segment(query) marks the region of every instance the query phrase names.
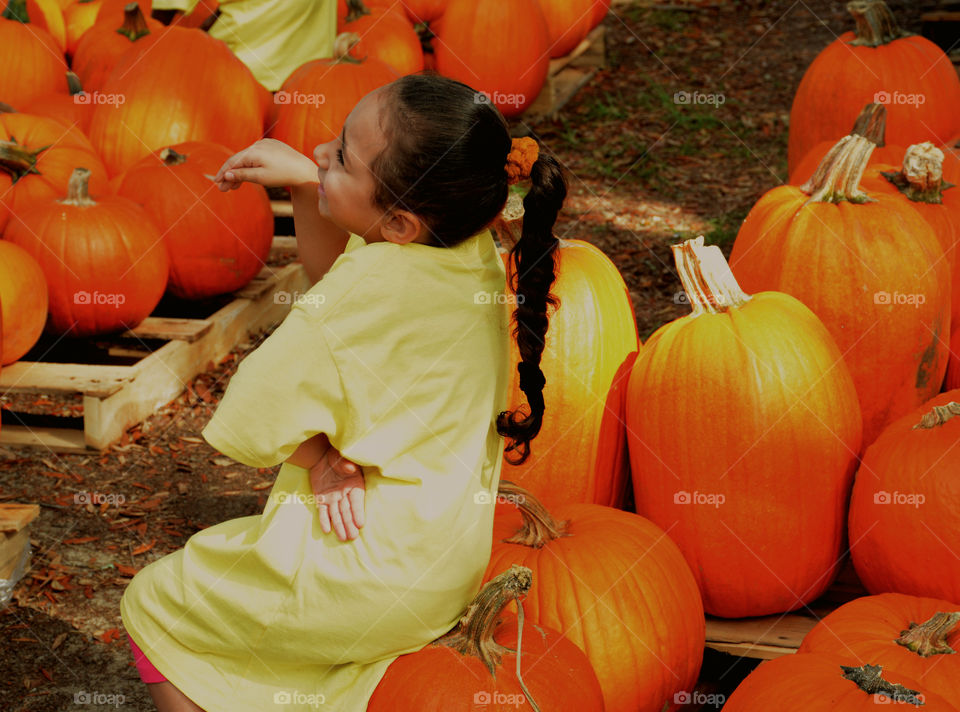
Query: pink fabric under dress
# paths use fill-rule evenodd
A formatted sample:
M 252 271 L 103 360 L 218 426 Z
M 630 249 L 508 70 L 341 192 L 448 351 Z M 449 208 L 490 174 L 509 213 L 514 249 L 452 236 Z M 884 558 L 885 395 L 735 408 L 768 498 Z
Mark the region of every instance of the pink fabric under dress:
M 163 682 L 168 681 L 147 658 L 130 636 L 128 634 L 128 638 L 139 675 L 144 683 L 151 683 Z

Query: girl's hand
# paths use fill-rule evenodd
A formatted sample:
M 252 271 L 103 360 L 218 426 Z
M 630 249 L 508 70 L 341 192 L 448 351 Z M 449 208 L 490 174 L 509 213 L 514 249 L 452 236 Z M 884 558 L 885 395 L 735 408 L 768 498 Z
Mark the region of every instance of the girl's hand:
M 214 181 L 222 192 L 240 187 L 244 181 L 255 183 L 268 187 L 283 187 L 301 185 L 305 183 L 318 182 L 318 166 L 313 160 L 280 141 L 273 139 L 262 139 L 232 156 L 226 161 L 215 176 Z
M 318 504 L 321 527 L 324 533 L 330 533 L 332 527 L 341 541 L 356 539 L 359 535 L 359 530 L 364 524 L 364 505 L 365 483 L 361 468 L 357 464 L 343 458 L 337 450 L 331 446 L 309 471 L 311 487 Z

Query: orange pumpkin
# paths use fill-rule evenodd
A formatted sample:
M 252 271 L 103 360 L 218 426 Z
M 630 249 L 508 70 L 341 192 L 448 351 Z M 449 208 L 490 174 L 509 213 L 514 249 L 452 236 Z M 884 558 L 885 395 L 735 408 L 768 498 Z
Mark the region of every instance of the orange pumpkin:
M 548 27 L 550 50 L 548 55 L 552 58 L 562 57 L 573 51 L 587 35 L 593 27 L 595 8 L 595 0 L 538 0 Z
M 76 127 L 86 135 L 89 129 L 94 106 L 91 102 L 89 96 L 85 93 L 77 76 L 74 72 L 70 71 L 66 73 L 69 90 L 68 94 L 58 92 L 44 95 L 33 100 L 23 107 L 23 113 L 51 118 L 68 127 Z
M 884 102 L 888 110 L 886 138 L 891 144 L 904 146 L 925 141 L 941 144 L 960 131 L 960 79 L 946 54 L 934 43 L 923 37 L 902 32 L 883 0 L 860 0 L 846 5 L 856 21 L 856 32 L 845 32 L 820 53 L 805 73 L 796 92 L 790 114 L 788 149 L 788 166 L 792 175 L 805 154 L 822 141 L 835 140 L 844 135 L 865 103 L 873 101 Z
M 861 418 L 852 378 L 824 324 L 796 298 L 779 292 L 744 294 L 716 246 L 704 247 L 701 237 L 673 248 L 683 286 L 694 312 L 659 328 L 644 345 L 628 381 L 627 428 L 636 510 L 666 531 L 681 549 L 700 586 L 706 612 L 725 618 L 785 613 L 817 598 L 830 584 L 837 571 L 843 536 L 847 501 L 861 441 Z
M 233 151 L 240 150 L 262 137 L 262 97 L 258 82 L 247 67 L 222 42 L 197 29 L 169 27 L 141 39 L 120 57 L 103 86 L 104 96 L 123 99 L 116 104 L 102 103 L 95 107 L 90 129 L 91 141 L 99 151 L 111 175 L 122 172 L 152 151 L 186 141 L 210 141 L 220 143 Z
M 69 56 L 74 57 L 81 38 L 96 22 L 102 0 L 75 0 L 63 8 L 66 31 L 66 51 Z
M 507 604 L 527 594 L 533 581 L 531 570 L 521 567 L 513 567 L 482 588 L 455 629 L 417 652 L 401 656 L 390 664 L 366 707 L 367 712 L 394 712 L 398 710 L 416 710 L 420 712 L 471 712 L 478 709 L 491 712 L 514 712 L 518 709 L 538 709 L 545 710 L 574 709 L 580 712 L 604 712 L 604 703 L 597 677 L 583 652 L 555 630 L 527 623 L 522 629 L 516 615 L 502 615 Z
M 338 24 L 338 33 L 349 32 L 356 33 L 361 39 L 349 54 L 356 59 L 376 58 L 388 65 L 399 75 L 413 74 L 424 69 L 423 54 L 420 39 L 410 22 L 404 14 L 393 9 L 377 7 L 369 10 L 361 0 L 349 0 L 348 4 L 356 10 L 343 22 Z
M 89 170 L 77 168 L 71 178 L 66 198 L 39 204 L 15 215 L 3 238 L 22 247 L 35 258 L 43 270 L 49 286 L 49 330 L 56 335 L 87 336 L 133 328 L 149 315 L 159 301 L 166 285 L 169 263 L 159 230 L 142 208 L 126 198 L 107 196 L 95 201 L 88 194 Z
M 804 638 L 798 653 L 831 653 L 840 651 L 858 664 L 881 664 L 884 669 L 898 672 L 915 679 L 931 691 L 953 701 L 960 699 L 960 657 L 953 654 L 960 645 L 960 628 L 955 627 L 960 618 L 960 605 L 949 601 L 890 593 L 859 598 L 844 604 L 821 620 Z
M 109 188 L 106 170 L 87 138 L 76 128 L 68 128 L 54 119 L 18 113 L 0 113 L 0 158 L 5 168 L 0 173 L 0 232 L 4 232 L 10 212 L 17 213 L 38 202 L 65 195 L 74 166 L 85 166 L 91 171 L 90 187 L 94 195 L 106 194 Z M 13 190 L 4 190 L 6 181 L 12 182 Z
M 507 117 L 518 116 L 534 101 L 542 89 L 549 68 L 550 34 L 538 0 L 450 0 L 440 25 L 436 28 L 437 40 L 434 44 L 437 70 L 440 74 L 460 81 L 478 90 Z
M 960 605 L 960 568 L 957 564 L 956 542 L 960 541 L 960 492 L 957 475 L 960 470 L 960 450 L 956 446 L 960 432 L 960 390 L 953 390 L 939 395 L 890 425 L 864 455 L 854 486 L 849 509 L 849 525 L 852 561 L 860 579 L 870 593 L 894 592 L 950 600 Z
M 407 15 L 410 20 L 415 23 L 430 23 L 440 19 L 445 10 L 449 0 L 401 0 Z
M 635 317 L 627 288 L 615 265 L 597 248 L 581 240 L 562 240 L 556 252 L 556 279 L 550 291 L 560 300 L 560 306 L 551 315 L 540 366 L 547 379 L 543 394 L 546 405 L 541 431 L 531 445 L 530 456 L 522 465 L 512 465 L 504 458 L 501 476 L 527 488 L 549 508 L 572 502 L 589 502 L 611 506 L 622 506 L 629 477 L 626 437 L 624 426 L 626 382 L 639 345 Z M 511 380 L 508 412 L 527 402 L 520 390 L 516 365 L 520 359 L 515 339 L 511 338 Z M 508 304 L 515 300 L 515 269 L 513 260 L 506 260 Z
M 769 191 L 753 207 L 738 232 L 729 263 L 747 291 L 779 290 L 797 297 L 820 317 L 840 348 L 856 385 L 864 420 L 863 445 L 871 444 L 886 424 L 923 403 L 939 390 L 947 364 L 946 338 L 950 327 L 950 267 L 934 232 L 918 211 L 894 195 L 864 194 L 858 185 L 875 144 L 861 136 L 851 135 L 841 140 L 822 162 L 816 173 L 805 186 L 782 186 Z
M 8 0 L 5 4 L 3 17 L 30 23 L 34 27 L 47 31 L 53 39 L 58 49 L 59 54 L 64 55 L 67 46 L 66 33 L 63 12 L 57 0 Z
M 561 631 L 587 654 L 600 681 L 607 710 L 630 710 L 634 712 L 659 712 L 677 692 L 692 690 L 701 666 L 705 633 L 703 610 L 697 586 L 679 550 L 658 526 L 635 514 L 594 504 L 573 503 L 555 508 L 552 515 L 527 491 L 501 479 L 495 515 L 491 558 L 483 580 L 489 580 L 516 564 L 532 569 L 534 582 L 524 606 L 532 622 Z
M 145 18 L 138 5 L 115 18 L 101 20 L 87 31 L 80 39 L 73 57 L 72 66 L 87 91 L 101 91 L 111 71 L 121 56 L 144 37 L 163 29 L 163 25 L 155 20 Z
M 39 96 L 56 91 L 67 92 L 65 75 L 68 68 L 60 50 L 48 32 L 36 26 L 30 26 L 19 21 L 0 19 L 0 45 L 3 49 L 3 67 L 0 73 L 0 99 L 15 108 L 20 108 Z
M 99 23 L 104 20 L 112 21 L 117 19 L 125 12 L 128 5 L 135 1 L 145 17 L 150 17 L 152 10 L 152 0 L 101 0 L 101 2 L 96 21 Z
M 209 176 L 214 175 L 232 154 L 227 148 L 213 143 L 189 142 L 160 150 L 140 161 L 115 181 L 116 194 L 130 199 L 142 206 L 161 230 L 170 258 L 168 291 L 181 298 L 200 299 L 240 289 L 255 276 L 266 262 L 273 236 L 273 216 L 266 190 L 262 186 L 246 183 L 235 191 L 222 192 L 213 187 Z
M 785 712 L 876 712 L 877 705 L 890 705 L 890 709 L 905 712 L 917 710 L 920 704 L 925 712 L 956 712 L 956 708 L 946 700 L 911 678 L 878 665 L 853 666 L 850 656 L 836 644 L 834 654 L 814 653 L 787 655 L 762 663 L 747 676 L 722 707 L 724 712 L 757 712 L 762 710 Z
M 43 272 L 34 258 L 22 248 L 7 240 L 0 240 L 0 315 L 0 343 L 4 347 L 0 351 L 0 364 L 6 365 L 18 360 L 31 349 L 40 337 L 47 319 L 48 301 L 47 285 Z
M 591 29 L 599 25 L 606 17 L 609 11 L 611 3 L 611 0 L 594 0 L 593 7 L 593 11 L 591 19 Z
M 310 156 L 317 145 L 331 141 L 339 135 L 347 116 L 360 99 L 373 90 L 396 79 L 397 75 L 389 66 L 374 58 L 358 61 L 348 56 L 350 50 L 358 40 L 357 34 L 344 33 L 335 40 L 334 59 L 314 60 L 303 65 L 288 78 L 275 96 L 275 119 L 269 135 Z

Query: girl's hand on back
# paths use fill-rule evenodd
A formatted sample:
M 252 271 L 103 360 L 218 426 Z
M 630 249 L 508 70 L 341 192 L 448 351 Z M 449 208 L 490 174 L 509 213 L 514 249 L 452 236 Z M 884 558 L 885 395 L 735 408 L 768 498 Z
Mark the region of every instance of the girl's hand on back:
M 313 160 L 280 141 L 273 139 L 262 139 L 232 156 L 226 161 L 215 176 L 214 181 L 222 192 L 240 187 L 244 181 L 258 184 L 268 187 L 283 187 L 301 185 L 305 183 L 318 182 L 318 166 Z
M 342 457 L 336 449 L 330 446 L 318 462 L 309 471 L 311 487 L 317 501 L 322 532 L 329 534 L 332 529 L 341 541 L 356 539 L 359 535 L 359 530 L 364 524 L 364 507 L 365 483 L 361 467 L 355 463 Z

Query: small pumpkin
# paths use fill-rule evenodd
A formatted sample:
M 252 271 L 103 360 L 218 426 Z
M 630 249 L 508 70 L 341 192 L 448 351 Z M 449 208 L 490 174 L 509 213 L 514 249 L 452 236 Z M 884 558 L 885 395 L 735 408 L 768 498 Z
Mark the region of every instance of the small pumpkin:
M 89 96 L 85 93 L 78 77 L 73 71 L 67 71 L 67 80 L 69 93 L 56 92 L 38 97 L 26 104 L 23 108 L 23 113 L 49 117 L 68 127 L 76 127 L 86 135 L 89 129 L 94 106 L 91 102 Z
M 3 237 L 22 247 L 36 259 L 45 274 L 49 288 L 49 313 L 48 330 L 55 335 L 88 336 L 133 328 L 151 313 L 159 301 L 166 285 L 169 263 L 159 230 L 142 208 L 126 198 L 107 196 L 92 201 L 88 192 L 89 170 L 78 167 L 71 177 L 66 198 L 36 205 L 15 215 Z
M 830 334 L 813 312 L 796 298 L 782 292 L 743 293 L 717 246 L 704 247 L 702 237 L 673 247 L 678 271 L 693 312 L 658 329 L 649 339 L 635 362 L 628 384 L 627 428 L 636 510 L 662 528 L 678 545 L 699 584 L 706 612 L 721 617 L 762 616 L 796 609 L 821 595 L 835 577 L 842 548 L 847 502 L 861 442 L 861 417 L 853 381 Z
M 66 31 L 63 12 L 57 0 L 7 0 L 3 14 L 4 18 L 30 23 L 32 27 L 42 29 L 48 32 L 53 39 L 61 55 L 65 54 L 67 46 Z
M 338 34 L 346 32 L 357 34 L 361 39 L 351 51 L 351 56 L 358 58 L 376 58 L 388 65 L 400 76 L 419 72 L 424 68 L 423 55 L 420 39 L 406 15 L 394 9 L 378 7 L 368 8 L 362 0 L 347 0 L 351 11 L 344 22 L 338 24 Z
M 957 477 L 960 467 L 960 451 L 956 446 L 960 431 L 960 389 L 939 395 L 891 424 L 866 452 L 856 478 L 849 509 L 849 526 L 852 561 L 860 579 L 870 593 L 896 592 L 960 602 L 960 568 L 957 564 L 956 542 L 960 541 L 960 488 Z
M 6 365 L 17 361 L 33 347 L 42 333 L 47 318 L 48 302 L 47 283 L 40 267 L 31 255 L 22 248 L 7 240 L 0 240 L 0 316 L 0 343 L 3 347 L 0 351 L 0 364 Z
M 71 58 L 75 55 L 80 39 L 96 22 L 101 0 L 74 0 L 63 8 L 64 19 L 66 27 L 66 52 Z
M 98 23 L 104 20 L 114 21 L 121 16 L 132 2 L 136 2 L 145 17 L 150 17 L 152 10 L 152 0 L 101 0 L 101 2 L 96 20 Z
M 445 10 L 449 0 L 401 0 L 407 15 L 410 20 L 415 23 L 430 23 L 440 19 Z
M 953 701 L 960 699 L 960 657 L 954 654 L 960 646 L 960 605 L 943 600 L 892 593 L 865 596 L 846 603 L 822 619 L 804 638 L 797 653 L 827 653 L 838 652 L 860 664 L 880 664 L 886 670 L 896 671 L 915 679 L 931 691 Z
M 240 289 L 255 276 L 266 262 L 273 236 L 273 216 L 266 190 L 262 186 L 246 183 L 237 190 L 222 192 L 213 188 L 210 179 L 233 153 L 226 148 L 214 143 L 189 142 L 162 149 L 137 163 L 115 181 L 116 195 L 128 198 L 141 205 L 160 229 L 170 258 L 169 292 L 184 299 L 200 299 Z
M 43 94 L 59 91 L 67 92 L 65 76 L 68 68 L 61 52 L 52 36 L 42 28 L 26 24 L 18 20 L 0 19 L 0 45 L 3 49 L 3 69 L 0 73 L 0 100 L 18 109 Z
M 591 29 L 601 24 L 609 12 L 611 0 L 594 0 L 593 7 L 593 11 L 591 19 Z
M 550 48 L 549 55 L 552 59 L 565 56 L 575 49 L 591 30 L 593 26 L 594 15 L 596 11 L 595 0 L 538 0 L 548 27 Z
M 556 507 L 552 516 L 529 491 L 501 479 L 494 519 L 492 554 L 483 580 L 490 580 L 516 563 L 533 571 L 534 583 L 524 605 L 532 622 L 561 631 L 587 654 L 599 679 L 607 709 L 637 712 L 658 712 L 678 692 L 693 689 L 701 665 L 705 633 L 703 610 L 697 585 L 676 545 L 653 523 L 636 514 L 595 504 L 571 503 Z
M 401 709 L 422 712 L 470 712 L 479 709 L 491 712 L 515 712 L 519 708 L 545 711 L 567 709 L 582 712 L 604 712 L 603 698 L 597 678 L 586 657 L 577 646 L 552 629 L 502 613 L 509 602 L 521 600 L 530 590 L 534 575 L 529 568 L 514 566 L 486 584 L 465 612 L 458 627 L 417 652 L 401 656 L 391 663 L 369 700 L 366 712 L 394 712 Z
M 129 7 L 115 17 L 101 19 L 80 38 L 73 56 L 72 65 L 84 87 L 89 91 L 98 91 L 102 90 L 108 76 L 119 59 L 133 44 L 150 35 L 163 29 L 163 24 L 144 16 L 139 5 L 130 2 Z

